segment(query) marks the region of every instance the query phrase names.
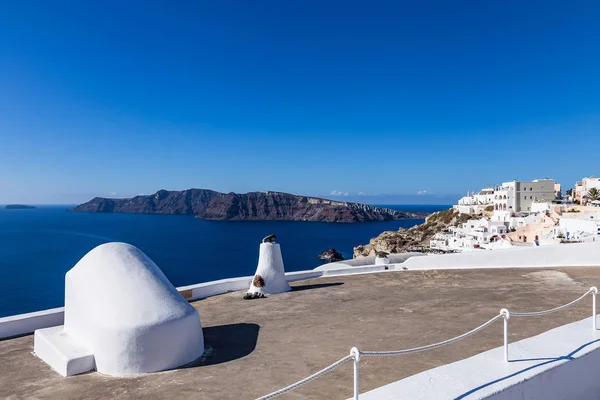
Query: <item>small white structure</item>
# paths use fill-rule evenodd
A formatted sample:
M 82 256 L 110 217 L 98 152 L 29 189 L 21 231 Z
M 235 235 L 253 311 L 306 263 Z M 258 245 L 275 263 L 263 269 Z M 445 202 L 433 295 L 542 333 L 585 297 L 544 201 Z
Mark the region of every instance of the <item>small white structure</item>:
M 387 255 L 379 254 L 378 254 L 375 259 L 375 265 L 389 265 L 390 263 L 390 261 Z
M 173 286 L 154 262 L 136 247 L 123 243 L 108 243 L 99 246 L 89 252 L 66 274 L 64 326 L 35 330 L 34 350 L 37 355 L 65 377 L 95 369 L 101 373 L 116 376 L 134 375 L 176 368 L 198 359 L 204 352 L 203 331 L 198 313 Z
M 264 241 L 260 245 L 259 259 L 257 269 L 250 287 L 247 294 L 262 294 L 267 295 L 280 293 L 290 291 L 291 288 L 285 276 L 284 266 L 280 246 L 278 243 Z

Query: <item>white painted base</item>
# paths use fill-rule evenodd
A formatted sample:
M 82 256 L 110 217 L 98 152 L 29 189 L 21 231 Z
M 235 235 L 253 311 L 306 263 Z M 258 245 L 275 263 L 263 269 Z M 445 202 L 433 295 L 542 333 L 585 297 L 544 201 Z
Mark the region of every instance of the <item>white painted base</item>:
M 93 354 L 88 350 L 75 343 L 64 331 L 63 326 L 54 327 L 36 330 L 34 336 L 34 350 L 35 354 L 60 374 L 63 376 L 71 376 L 90 371 L 95 369 L 95 360 Z

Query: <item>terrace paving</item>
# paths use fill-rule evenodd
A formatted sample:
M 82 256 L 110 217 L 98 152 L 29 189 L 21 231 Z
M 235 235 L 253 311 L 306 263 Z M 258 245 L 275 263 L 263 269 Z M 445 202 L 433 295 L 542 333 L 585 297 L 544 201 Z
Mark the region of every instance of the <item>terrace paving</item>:
M 321 278 L 294 283 L 294 291 L 251 301 L 242 300 L 242 292 L 230 293 L 193 302 L 202 319 L 206 345 L 212 349 L 212 354 L 201 365 L 177 370 L 125 378 L 108 377 L 94 372 L 66 378 L 62 377 L 33 355 L 33 335 L 0 341 L 0 399 L 253 399 L 300 380 L 346 355 L 354 345 L 362 350 L 388 350 L 409 348 L 438 342 L 463 333 L 490 319 L 504 307 L 514 311 L 533 311 L 553 308 L 577 298 L 591 286 L 600 285 L 600 268 L 570 268 L 406 271 Z M 437 366 L 453 362 L 502 345 L 502 320 L 487 329 L 452 345 L 426 352 L 396 357 L 363 358 L 360 363 L 360 387 L 363 392 Z M 335 371 L 281 397 L 285 399 L 346 399 L 352 396 L 352 363 L 348 362 Z M 533 336 L 555 327 L 589 317 L 591 297 L 571 308 L 548 316 L 532 318 L 515 318 L 510 320 L 510 340 L 514 341 Z

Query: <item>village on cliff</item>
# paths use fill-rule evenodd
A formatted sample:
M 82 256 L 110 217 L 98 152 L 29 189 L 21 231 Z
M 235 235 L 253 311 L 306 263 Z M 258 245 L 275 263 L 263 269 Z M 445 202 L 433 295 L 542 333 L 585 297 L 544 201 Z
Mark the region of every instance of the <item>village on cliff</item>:
M 445 251 L 475 251 L 481 249 L 493 250 L 518 246 L 541 246 L 562 243 L 587 242 L 595 241 L 600 233 L 600 179 L 592 176 L 579 181 L 563 195 L 560 184 L 551 179 L 542 179 L 524 182 L 515 180 L 492 187 L 484 188 L 478 192 L 467 193 L 452 209 L 460 214 L 474 216 L 457 226 L 451 226 L 435 234 L 430 241 L 430 248 Z
M 354 247 L 354 257 L 374 256 L 381 253 L 400 253 L 420 251 L 427 253 L 449 253 L 540 246 L 564 243 L 595 242 L 600 234 L 600 179 L 593 176 L 576 182 L 575 186 L 566 190 L 563 195 L 561 184 L 552 179 L 541 179 L 529 181 L 519 181 L 515 180 L 468 193 L 463 197 L 450 209 L 432 214 L 421 224 L 408 229 L 401 228 L 397 231 L 387 231 L 370 240 L 369 244 Z

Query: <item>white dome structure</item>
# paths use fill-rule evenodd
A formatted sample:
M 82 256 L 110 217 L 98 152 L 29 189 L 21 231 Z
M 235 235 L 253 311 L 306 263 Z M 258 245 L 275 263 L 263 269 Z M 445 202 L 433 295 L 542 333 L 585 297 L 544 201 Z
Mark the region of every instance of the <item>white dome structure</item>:
M 247 294 L 262 294 L 267 295 L 280 293 L 290 291 L 291 288 L 286 278 L 280 245 L 276 243 L 263 241 L 260 245 L 259 259 L 257 269 L 250 287 Z
M 101 373 L 116 376 L 134 375 L 176 368 L 196 360 L 204 353 L 204 343 L 201 323 L 198 313 L 173 286 L 154 262 L 136 247 L 123 243 L 108 243 L 97 247 L 84 256 L 66 275 L 64 331 L 56 335 L 93 355 L 96 370 Z M 40 344 L 54 339 L 40 331 Z M 35 353 L 46 360 L 38 350 L 38 331 L 36 331 Z M 62 375 L 69 375 L 68 367 Z M 41 353 L 47 353 L 41 346 Z

